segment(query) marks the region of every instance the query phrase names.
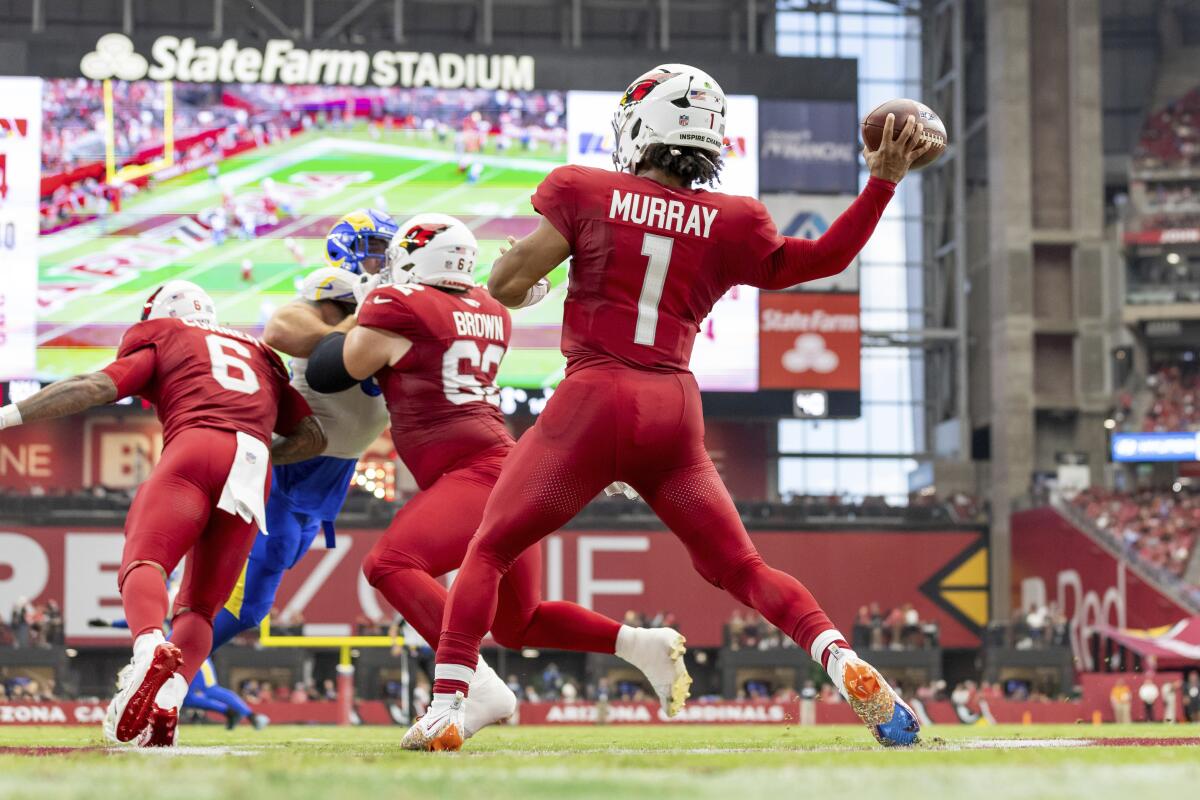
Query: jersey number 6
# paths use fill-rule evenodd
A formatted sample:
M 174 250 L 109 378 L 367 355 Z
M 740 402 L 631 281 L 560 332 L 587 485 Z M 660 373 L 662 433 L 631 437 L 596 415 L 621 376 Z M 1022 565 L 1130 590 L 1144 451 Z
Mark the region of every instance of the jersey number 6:
M 257 376 L 245 359 L 250 359 L 252 355 L 249 349 L 239 342 L 215 334 L 207 336 L 205 340 L 208 348 L 212 369 L 212 376 L 224 389 L 245 394 L 254 394 L 261 388 Z M 231 374 L 231 369 L 240 374 Z
M 673 238 L 646 233 L 644 237 L 641 255 L 648 257 L 646 272 L 638 303 L 638 314 L 634 338 L 634 343 L 654 347 L 658 319 L 659 307 L 673 247 Z

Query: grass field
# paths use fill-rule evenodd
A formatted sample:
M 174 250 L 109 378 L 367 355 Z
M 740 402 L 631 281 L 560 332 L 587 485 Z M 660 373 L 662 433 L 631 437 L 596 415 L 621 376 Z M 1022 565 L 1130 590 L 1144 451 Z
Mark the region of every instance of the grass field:
M 41 379 L 55 379 L 99 368 L 111 359 L 123 331 L 138 317 L 140 307 L 153 288 L 174 277 L 193 280 L 212 294 L 225 324 L 253 329 L 263 324 L 272 310 L 294 298 L 297 279 L 324 264 L 324 235 L 338 216 L 359 207 L 385 207 L 399 222 L 417 212 L 438 211 L 462 217 L 480 239 L 478 279 L 483 280 L 506 234 L 524 235 L 537 223 L 529 199 L 538 182 L 564 157 L 545 148 L 531 153 L 479 154 L 483 170 L 477 182 L 469 183 L 451 149 L 416 132 L 389 132 L 375 140 L 362 129 L 314 131 L 222 162 L 219 184 L 200 170 L 165 181 L 129 199 L 121 212 L 39 238 L 39 287 L 38 372 Z M 557 384 L 564 364 L 557 345 L 566 271 L 564 266 L 550 276 L 558 291 L 539 306 L 514 313 L 513 345 L 499 375 L 501 384 L 533 388 Z M 274 230 L 247 240 L 233 234 L 218 246 L 195 219 L 221 204 L 222 190 L 231 190 L 239 206 L 253 207 L 262 196 L 266 178 L 274 181 L 289 210 Z M 242 264 L 248 260 L 253 266 L 253 280 L 243 281 Z M 290 239 L 298 245 L 302 257 L 299 261 L 284 243 Z
M 1096 726 L 936 727 L 922 746 L 905 751 L 880 750 L 862 728 L 760 726 L 509 728 L 488 730 L 458 754 L 413 754 L 398 749 L 402 728 L 273 727 L 259 733 L 245 728 L 231 734 L 219 726 L 183 727 L 178 751 L 106 750 L 96 728 L 0 728 L 0 796 L 39 798 L 289 798 L 520 798 L 813 798 L 965 799 L 1190 797 L 1200 788 L 1200 726 Z M 35 755 L 30 748 L 55 748 Z

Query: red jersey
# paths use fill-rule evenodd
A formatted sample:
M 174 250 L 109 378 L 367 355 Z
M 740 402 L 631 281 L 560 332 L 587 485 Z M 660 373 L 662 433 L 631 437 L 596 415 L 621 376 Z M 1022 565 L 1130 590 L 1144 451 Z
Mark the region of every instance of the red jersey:
M 532 205 L 569 241 L 573 258 L 564 316 L 562 348 L 571 369 L 598 361 L 618 361 L 637 368 L 661 371 L 687 371 L 694 339 L 701 323 L 724 293 L 737 283 L 754 283 L 747 267 L 759 263 L 782 243 L 765 208 L 755 199 L 695 189 L 672 188 L 631 174 L 569 165 L 553 170 L 537 189 Z
M 763 204 L 752 198 L 704 190 L 668 187 L 648 178 L 594 168 L 567 166 L 554 169 L 533 195 L 533 205 L 569 243 L 572 256 L 561 347 L 568 360 L 568 371 L 595 363 L 618 363 L 644 370 L 671 372 L 687 371 L 695 338 L 701 323 L 724 293 L 737 284 L 777 289 L 842 270 L 866 240 L 895 189 L 893 184 L 873 178 L 863 196 L 816 242 L 781 237 Z
M 183 429 L 206 428 L 246 433 L 270 446 L 273 431 L 285 436 L 291 434 L 303 419 L 312 414 L 306 401 L 290 386 L 288 373 L 279 357 L 261 342 L 239 331 L 181 319 L 162 319 L 140 322 L 127 331 L 118 350 L 118 360 L 103 370 L 116 383 L 119 399 L 136 394 L 153 403 L 164 429 L 164 447 Z
M 417 284 L 385 286 L 374 291 L 358 309 L 358 324 L 405 336 L 413 346 L 399 362 L 376 373 L 391 415 L 391 432 L 397 452 L 423 490 L 445 473 L 483 452 L 513 443 L 499 408 L 499 392 L 494 380 L 511 336 L 511 321 L 508 310 L 478 286 L 460 294 Z

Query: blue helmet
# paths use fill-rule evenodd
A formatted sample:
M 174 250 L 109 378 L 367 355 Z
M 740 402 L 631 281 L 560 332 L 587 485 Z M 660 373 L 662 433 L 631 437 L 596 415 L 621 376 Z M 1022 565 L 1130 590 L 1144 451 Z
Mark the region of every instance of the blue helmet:
M 364 261 L 371 256 L 384 259 L 387 246 L 398 231 L 397 223 L 385 213 L 374 209 L 358 209 L 343 216 L 332 228 L 326 238 L 326 259 L 329 266 L 344 269 L 355 274 L 362 274 Z M 378 239 L 383 245 L 371 253 L 371 241 Z

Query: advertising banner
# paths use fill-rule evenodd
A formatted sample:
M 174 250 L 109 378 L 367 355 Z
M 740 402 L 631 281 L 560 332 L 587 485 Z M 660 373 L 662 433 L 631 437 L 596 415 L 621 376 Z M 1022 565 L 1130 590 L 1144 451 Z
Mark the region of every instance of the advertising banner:
M 1184 461 L 1200 461 L 1200 432 L 1163 432 L 1159 433 L 1113 433 L 1112 438 L 1112 459 L 1119 462 Z
M 27 379 L 35 376 L 36 299 L 37 285 L 42 102 L 41 97 L 42 81 L 37 78 L 0 78 L 0 380 Z
M 781 234 L 798 238 L 815 239 L 824 234 L 832 223 L 855 199 L 855 194 L 828 195 L 764 193 L 761 198 Z M 859 291 L 859 260 L 857 255 L 840 274 L 804 283 L 801 288 L 806 291 Z
M 760 387 L 766 389 L 818 389 L 859 391 L 861 384 L 859 297 L 856 293 L 762 292 L 760 296 Z
M 797 192 L 852 193 L 856 191 L 859 162 L 856 104 L 852 101 L 814 101 L 764 100 L 759 103 L 759 128 L 761 132 L 760 187 L 763 192 Z
M 752 534 L 767 563 L 802 579 L 831 617 L 849 635 L 859 608 L 875 601 L 885 609 L 911 603 L 923 619 L 938 623 L 943 647 L 977 647 L 988 610 L 986 538 L 982 531 L 861 530 L 857 531 L 773 531 Z M 619 531 L 562 531 L 544 541 L 544 598 L 574 601 L 619 620 L 628 611 L 674 613 L 690 644 L 701 647 L 722 645 L 724 624 L 743 606 L 693 572 L 687 551 L 673 535 L 658 531 L 623 532 Z M 8 608 L 21 596 L 40 604 L 52 599 L 62 604 L 67 643 L 81 645 L 126 640 L 128 631 L 88 628 L 89 618 L 119 618 L 122 614 L 116 579 L 124 538 L 116 529 L 9 527 L 0 527 L 0 608 Z M 284 577 L 276 603 L 280 617 L 301 616 L 309 633 L 348 635 L 360 619 L 391 621 L 394 612 L 363 578 L 361 564 L 382 532 L 373 530 L 339 530 L 336 549 L 326 550 L 320 536 L 309 554 Z

